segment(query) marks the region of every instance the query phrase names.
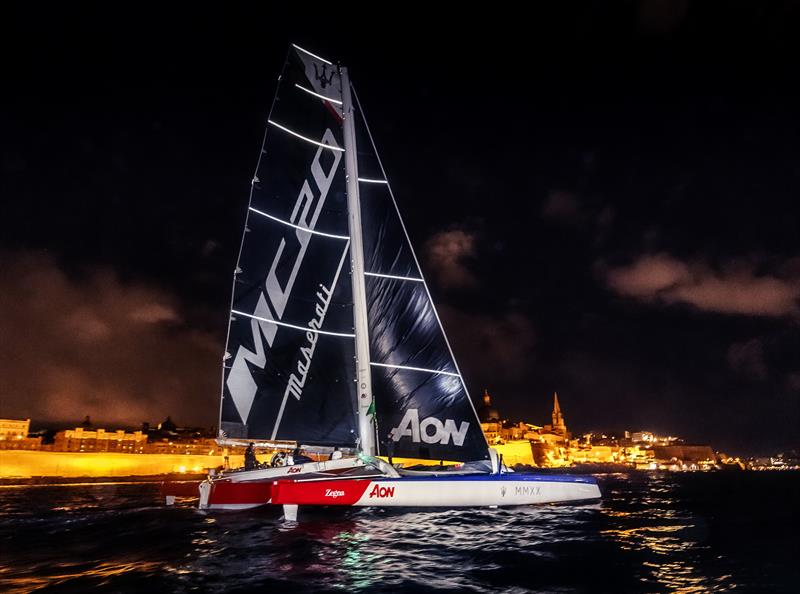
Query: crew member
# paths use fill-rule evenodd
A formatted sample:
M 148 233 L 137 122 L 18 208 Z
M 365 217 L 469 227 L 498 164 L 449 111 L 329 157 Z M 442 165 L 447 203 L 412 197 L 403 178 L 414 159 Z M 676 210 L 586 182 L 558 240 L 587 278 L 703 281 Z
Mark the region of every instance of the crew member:
M 314 461 L 308 456 L 302 454 L 299 446 L 294 449 L 291 456 L 292 460 L 291 464 L 302 464 L 312 462 Z
M 342 453 L 339 449 L 337 445 L 333 451 L 330 455 L 328 459 L 331 460 L 337 460 L 342 458 Z
M 395 445 L 394 434 L 395 430 L 393 429 L 388 433 L 387 444 L 387 455 L 389 464 L 393 464 L 394 446 Z
M 244 460 L 245 470 L 253 470 L 257 467 L 258 463 L 255 453 L 254 449 L 254 445 L 251 441 L 246 449 L 244 455 Z

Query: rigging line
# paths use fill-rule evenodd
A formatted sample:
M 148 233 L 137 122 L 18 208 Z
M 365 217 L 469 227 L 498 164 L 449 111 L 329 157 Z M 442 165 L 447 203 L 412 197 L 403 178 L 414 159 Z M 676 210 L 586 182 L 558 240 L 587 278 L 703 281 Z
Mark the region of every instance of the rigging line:
M 291 44 L 292 46 L 298 50 L 303 52 L 314 58 L 319 60 L 329 65 L 334 65 L 329 61 L 308 51 L 301 47 L 295 44 Z
M 425 282 L 422 278 L 409 277 L 392 275 L 368 272 L 364 272 L 364 276 L 369 276 L 382 278 L 386 278 L 400 280 L 420 282 Z
M 358 177 L 358 182 L 365 183 L 384 184 L 388 185 L 388 181 L 384 179 L 383 180 L 377 179 L 362 178 Z
M 329 331 L 318 330 L 307 326 L 300 326 L 291 324 L 262 317 L 232 309 L 232 313 L 265 322 L 302 331 L 318 334 L 328 335 L 349 338 L 353 338 L 355 334 L 333 332 Z
M 344 152 L 344 149 L 339 147 L 326 144 L 319 142 L 295 132 L 284 126 L 275 122 L 268 118 L 268 123 L 288 133 L 305 141 L 324 148 L 331 150 L 337 151 Z
M 319 98 L 323 100 L 328 101 L 334 103 L 338 105 L 342 105 L 343 103 L 342 101 L 335 99 L 319 94 L 296 83 L 295 82 L 295 87 L 299 88 L 309 94 Z
M 235 294 L 237 275 L 235 271 L 240 269 L 241 258 L 244 246 L 245 237 L 247 233 L 247 226 L 249 219 L 249 209 L 245 213 L 245 219 L 241 239 L 231 286 L 231 296 L 229 310 L 233 309 Z M 271 118 L 277 99 L 281 80 L 289 63 L 291 49 L 287 49 L 285 60 L 276 84 L 275 91 L 268 115 L 268 119 Z M 223 357 L 219 413 L 218 420 L 218 427 L 221 427 L 224 396 L 225 392 L 225 358 Z M 265 125 L 261 146 L 253 178 L 256 179 L 265 150 L 269 127 Z M 231 325 L 229 320 L 227 328 L 224 353 L 227 354 L 230 340 Z M 254 184 L 251 182 L 248 200 L 248 209 L 251 207 L 254 190 Z
M 461 376 L 459 373 L 455 373 L 438 370 L 407 366 L 400 365 L 384 364 L 374 362 L 370 362 L 370 365 L 382 367 L 416 371 L 428 372 L 428 373 L 444 375 L 461 378 Z
M 350 239 L 346 243 L 337 269 L 331 285 L 331 298 L 336 289 L 341 271 L 350 247 Z M 278 431 L 289 395 L 288 386 L 284 394 L 275 423 L 272 434 L 271 439 L 275 439 Z M 324 318 L 327 313 L 330 302 L 330 298 L 324 307 L 319 324 L 324 323 Z M 355 339 L 355 334 L 341 334 L 341 336 L 351 337 Z M 309 361 L 308 365 L 310 368 L 311 361 L 309 356 Z M 333 334 L 329 332 L 323 332 L 326 334 Z
M 460 370 L 437 310 L 432 298 L 421 268 L 404 222 L 390 185 L 384 168 L 378 152 L 355 88 L 351 85 L 352 91 L 371 143 L 374 152 L 383 176 L 387 181 L 388 189 L 402 228 L 421 277 L 430 303 L 451 356 L 454 365 L 460 375 Z M 461 383 L 476 419 L 478 419 L 478 415 L 464 380 L 461 377 Z M 488 443 L 484 434 L 484 440 L 488 448 Z
M 317 474 L 326 474 L 326 476 L 312 478 L 302 479 L 295 479 L 297 480 L 294 482 L 303 483 L 317 482 L 321 481 L 332 480 L 328 477 L 333 473 L 324 473 L 318 472 Z M 381 478 L 386 478 L 387 475 L 380 473 L 382 474 L 364 475 L 358 475 L 353 478 L 362 479 Z M 341 476 L 339 473 L 332 476 Z
M 318 231 L 305 227 L 300 226 L 284 220 L 259 210 L 251 206 L 249 210 L 275 221 L 302 231 L 317 235 L 344 240 L 348 240 L 351 239 L 347 236 L 332 234 Z

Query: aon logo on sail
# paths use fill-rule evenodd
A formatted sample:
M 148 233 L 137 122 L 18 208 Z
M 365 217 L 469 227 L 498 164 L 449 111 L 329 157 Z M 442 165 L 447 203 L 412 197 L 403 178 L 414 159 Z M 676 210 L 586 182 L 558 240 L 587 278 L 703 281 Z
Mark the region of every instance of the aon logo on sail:
M 450 443 L 451 438 L 454 445 L 459 446 L 463 445 L 470 423 L 466 421 L 462 421 L 457 429 L 454 419 L 446 419 L 444 423 L 435 417 L 427 417 L 420 421 L 418 409 L 408 409 L 398 427 L 392 429 L 393 439 L 396 442 L 407 435 L 414 442 L 422 442 L 430 444 L 441 444 L 446 445 Z

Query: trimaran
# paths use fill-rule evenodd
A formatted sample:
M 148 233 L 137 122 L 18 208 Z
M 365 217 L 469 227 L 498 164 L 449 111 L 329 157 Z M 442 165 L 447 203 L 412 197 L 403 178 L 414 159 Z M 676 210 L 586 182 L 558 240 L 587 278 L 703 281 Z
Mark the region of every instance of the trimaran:
M 291 441 L 308 451 L 329 452 L 335 448 L 346 454 L 340 459 L 221 472 L 200 484 L 201 509 L 241 509 L 264 505 L 281 505 L 287 519 L 296 519 L 298 506 L 418 506 L 425 507 L 504 506 L 596 499 L 601 493 L 593 477 L 511 472 L 488 445 L 424 279 L 346 68 L 294 45 L 289 50 L 269 116 L 259 161 L 253 179 L 243 238 L 233 281 L 233 294 L 223 367 L 219 443 L 281 448 Z M 408 466 L 386 462 L 386 457 L 439 461 L 436 466 Z

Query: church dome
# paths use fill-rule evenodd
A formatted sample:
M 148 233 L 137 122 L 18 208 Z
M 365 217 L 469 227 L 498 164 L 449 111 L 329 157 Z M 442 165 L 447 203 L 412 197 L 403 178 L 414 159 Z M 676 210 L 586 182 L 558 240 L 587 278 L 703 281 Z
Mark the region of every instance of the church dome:
M 480 406 L 477 411 L 479 419 L 481 423 L 496 422 L 500 422 L 500 414 L 492 405 L 490 396 L 487 389 L 485 390 L 483 398 L 483 405 Z

